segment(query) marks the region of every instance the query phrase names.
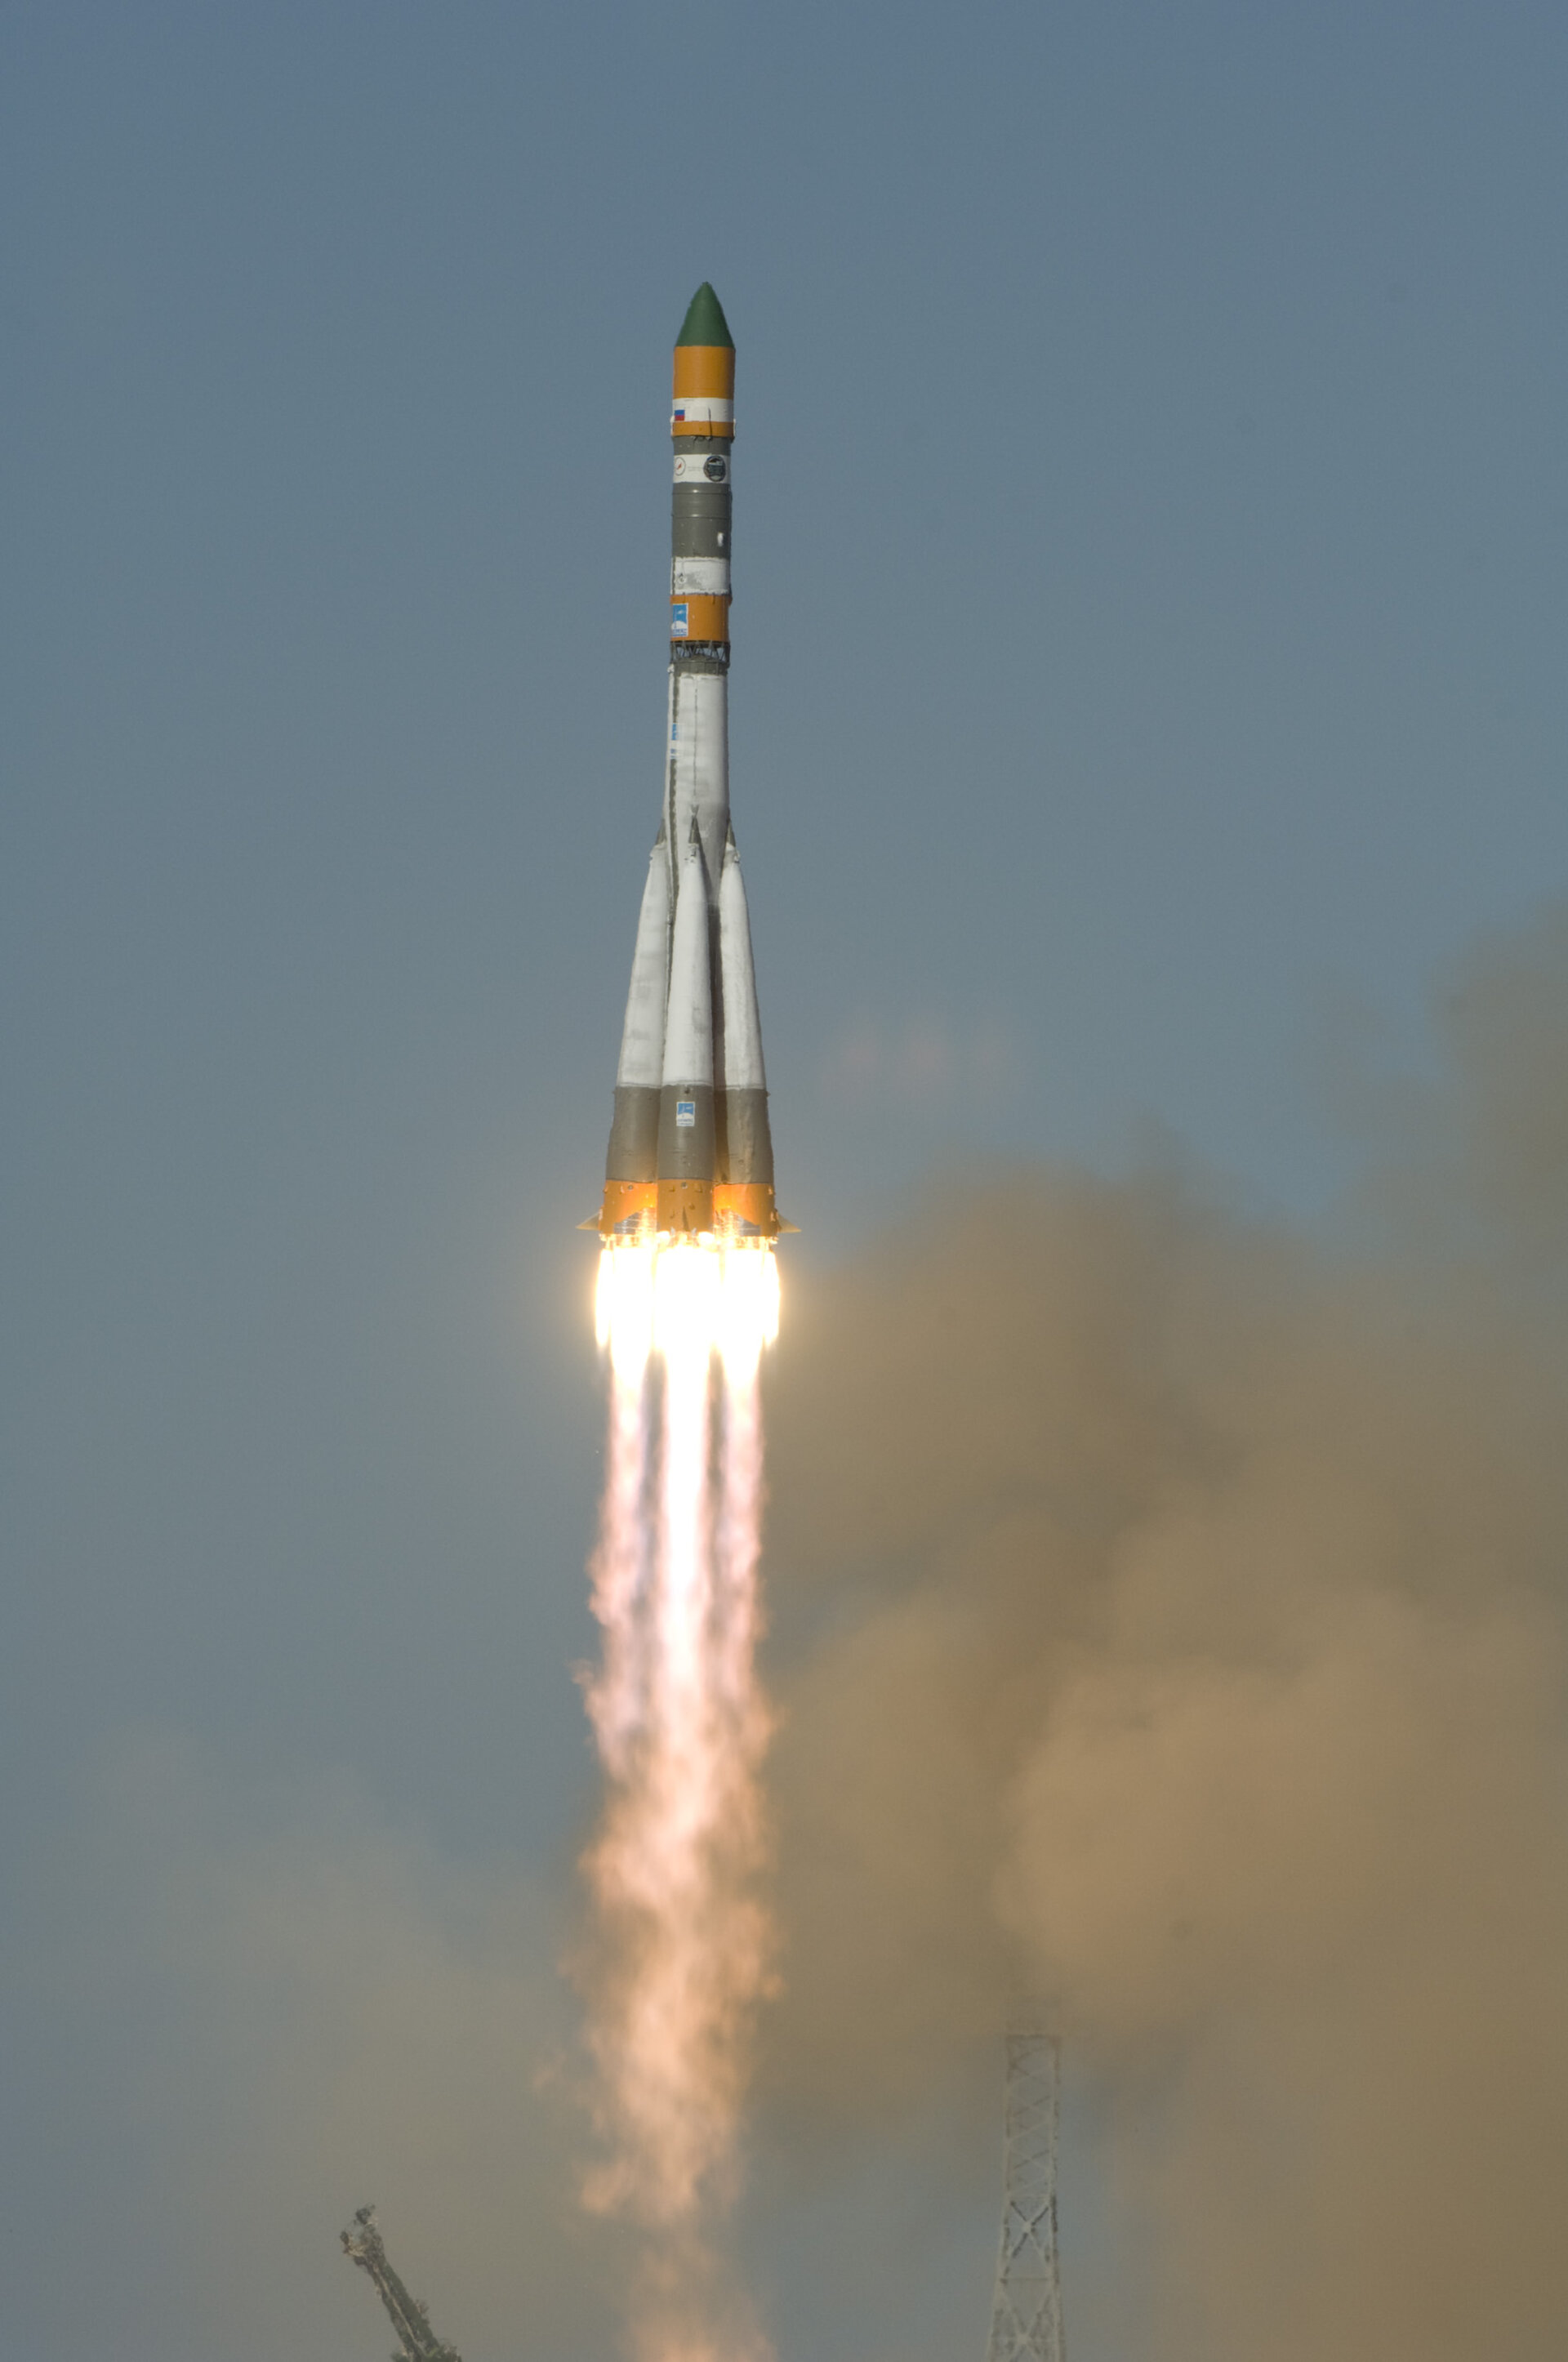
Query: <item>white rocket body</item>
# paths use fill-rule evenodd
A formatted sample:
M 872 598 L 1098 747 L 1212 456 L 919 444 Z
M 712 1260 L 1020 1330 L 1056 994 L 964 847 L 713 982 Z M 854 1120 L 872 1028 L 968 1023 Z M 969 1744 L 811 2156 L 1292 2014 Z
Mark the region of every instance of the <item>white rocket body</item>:
M 607 1238 L 704 1235 L 768 1241 L 778 1233 L 761 1034 L 747 907 L 729 814 L 727 696 L 731 552 L 734 350 L 718 301 L 706 285 L 693 301 L 676 351 L 672 513 L 671 642 L 664 807 L 644 893 L 622 1041 L 602 1212 L 594 1226 Z

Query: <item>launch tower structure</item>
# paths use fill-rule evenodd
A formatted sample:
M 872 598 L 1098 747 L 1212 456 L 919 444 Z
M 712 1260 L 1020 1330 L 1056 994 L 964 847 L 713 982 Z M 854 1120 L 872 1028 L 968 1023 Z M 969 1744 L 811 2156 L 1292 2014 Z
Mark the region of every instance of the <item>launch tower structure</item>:
M 1003 2213 L 987 2362 L 1066 2362 L 1058 2264 L 1056 2176 L 1060 2040 L 1035 2017 L 1010 2022 L 1006 2039 Z
M 411 2295 L 388 2259 L 372 2205 L 357 2210 L 352 2225 L 341 2234 L 343 2250 L 372 2280 L 398 2336 L 399 2346 L 391 2362 L 462 2362 L 456 2349 L 438 2338 L 431 2326 L 426 2305 Z

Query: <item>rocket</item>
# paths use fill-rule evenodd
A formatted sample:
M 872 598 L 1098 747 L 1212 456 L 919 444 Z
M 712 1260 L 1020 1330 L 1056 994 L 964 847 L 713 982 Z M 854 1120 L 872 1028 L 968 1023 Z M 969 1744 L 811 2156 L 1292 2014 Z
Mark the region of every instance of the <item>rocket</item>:
M 616 1079 L 602 1212 L 591 1224 L 605 1240 L 713 1238 L 771 1240 L 786 1228 L 777 1214 L 767 1098 L 746 899 L 729 812 L 727 708 L 730 637 L 734 347 L 719 299 L 706 281 L 691 300 L 675 348 L 671 422 L 673 465 L 668 691 L 663 807 L 642 900 Z

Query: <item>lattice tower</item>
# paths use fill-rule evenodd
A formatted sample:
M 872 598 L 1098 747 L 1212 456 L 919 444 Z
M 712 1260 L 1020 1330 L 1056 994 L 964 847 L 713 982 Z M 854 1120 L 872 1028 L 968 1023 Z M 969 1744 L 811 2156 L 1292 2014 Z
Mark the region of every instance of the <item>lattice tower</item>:
M 412 2296 L 389 2261 L 372 2205 L 358 2210 L 350 2226 L 340 2235 L 343 2250 L 358 2267 L 365 2270 L 375 2286 L 398 2336 L 399 2346 L 391 2362 L 462 2362 L 456 2349 L 437 2337 L 430 2323 L 426 2304 Z
M 1006 2036 L 1006 2059 L 1003 2215 L 987 2362 L 1066 2362 L 1058 2263 L 1056 2197 L 1056 2168 L 1060 2042 L 1038 2026 L 1014 2025 Z

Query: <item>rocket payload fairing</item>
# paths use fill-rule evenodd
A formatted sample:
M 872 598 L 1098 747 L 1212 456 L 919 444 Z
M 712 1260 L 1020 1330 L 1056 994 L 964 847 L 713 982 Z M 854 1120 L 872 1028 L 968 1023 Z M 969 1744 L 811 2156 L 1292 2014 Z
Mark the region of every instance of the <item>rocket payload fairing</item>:
M 712 1237 L 771 1241 L 784 1228 L 777 1213 L 766 1082 L 745 893 L 729 814 L 727 725 L 734 350 L 723 311 L 706 281 L 691 301 L 674 352 L 672 537 L 668 731 L 663 810 L 643 896 L 619 1062 L 602 1213 L 591 1225 L 607 1240 Z

